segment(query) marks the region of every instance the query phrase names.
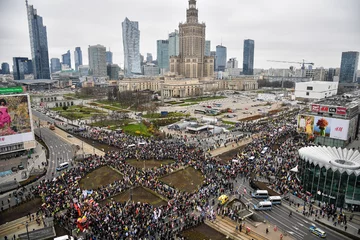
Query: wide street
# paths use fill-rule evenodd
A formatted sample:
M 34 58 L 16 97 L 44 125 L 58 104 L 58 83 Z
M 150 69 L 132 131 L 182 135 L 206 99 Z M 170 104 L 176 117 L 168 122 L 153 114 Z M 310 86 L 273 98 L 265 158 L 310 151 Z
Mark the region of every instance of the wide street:
M 41 137 L 47 146 L 49 150 L 49 155 L 48 166 L 46 176 L 47 179 L 52 179 L 57 174 L 56 169 L 56 168 L 60 163 L 73 161 L 72 160 L 74 155 L 74 150 L 72 146 L 68 143 L 63 140 L 50 130 L 51 129 L 45 128 L 41 128 Z M 40 129 L 35 129 L 35 134 L 39 135 L 40 137 Z

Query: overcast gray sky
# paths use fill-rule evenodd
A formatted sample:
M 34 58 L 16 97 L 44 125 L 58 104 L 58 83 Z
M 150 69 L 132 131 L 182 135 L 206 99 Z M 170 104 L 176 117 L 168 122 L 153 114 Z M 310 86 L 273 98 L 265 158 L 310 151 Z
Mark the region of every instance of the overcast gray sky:
M 217 0 L 198 0 L 199 20 L 207 25 L 206 38 L 211 41 L 211 49 L 215 50 L 216 45 L 222 44 L 227 47 L 227 58 L 236 57 L 239 61 L 239 67 L 242 67 L 243 39 L 255 39 L 255 68 L 287 68 L 289 64 L 271 63 L 266 60 L 277 60 L 300 61 L 304 59 L 315 63 L 315 67 L 340 67 L 341 51 L 360 51 L 360 0 Z M 52 0 L 28 0 L 43 18 L 47 31 L 49 51 L 49 58 L 58 58 L 69 49 L 72 56 L 72 65 L 74 65 L 74 58 L 73 54 L 75 47 L 80 46 L 83 52 L 84 65 L 88 63 L 87 52 L 88 45 L 102 44 L 111 50 L 114 54 L 114 62 L 123 65 L 123 51 L 121 22 L 127 17 L 133 21 L 138 21 L 141 33 L 140 46 L 140 52 L 144 55 L 149 52 L 156 58 L 156 40 L 167 39 L 168 34 L 178 28 L 178 24 L 185 21 L 188 0 Z M 31 57 L 29 35 L 25 4 L 25 0 L 0 0 L 0 62 L 7 62 L 12 66 L 12 56 Z

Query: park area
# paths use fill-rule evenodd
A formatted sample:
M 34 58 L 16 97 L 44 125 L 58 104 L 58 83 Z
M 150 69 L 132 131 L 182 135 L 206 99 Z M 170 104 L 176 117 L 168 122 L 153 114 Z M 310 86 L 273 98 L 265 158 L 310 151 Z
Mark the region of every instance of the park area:
M 66 118 L 70 120 L 85 119 L 90 119 L 92 116 L 97 115 L 103 115 L 106 113 L 102 111 L 97 109 L 87 107 L 80 105 L 76 105 L 78 106 L 60 107 L 52 108 L 51 110 L 58 112 L 59 115 Z
M 102 204 L 105 204 L 110 202 L 113 201 L 121 203 L 128 201 L 130 198 L 131 195 L 134 202 L 138 202 L 147 203 L 153 205 L 154 207 L 158 207 L 167 204 L 167 202 L 163 200 L 159 197 L 151 190 L 143 187 L 135 187 L 135 188 L 127 190 L 115 196 L 110 199 L 105 200 Z
M 127 163 L 136 168 L 143 169 L 145 166 L 145 169 L 149 169 L 157 167 L 161 167 L 163 165 L 168 165 L 174 162 L 174 160 L 144 160 L 130 159 L 125 161 L 127 162 Z
M 107 185 L 114 182 L 122 179 L 122 175 L 108 166 L 103 166 L 86 175 L 85 177 L 81 179 L 79 184 L 81 189 L 86 190 L 90 190 L 99 188 L 99 187 Z
M 203 184 L 204 177 L 203 176 L 200 171 L 196 170 L 192 167 L 188 167 L 186 168 L 170 174 L 160 179 L 163 182 L 181 191 L 189 192 L 190 193 L 195 191 L 199 189 Z
M 223 240 L 228 238 L 223 234 L 210 227 L 203 223 L 196 227 L 192 228 L 186 230 L 181 233 L 181 236 L 188 240 Z

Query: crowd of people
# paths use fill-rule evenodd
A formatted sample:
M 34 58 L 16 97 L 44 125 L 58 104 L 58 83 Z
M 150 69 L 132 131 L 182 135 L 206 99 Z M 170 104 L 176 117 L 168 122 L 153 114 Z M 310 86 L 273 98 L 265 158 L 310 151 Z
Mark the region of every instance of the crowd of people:
M 225 192 L 234 193 L 233 184 L 237 177 L 242 176 L 257 178 L 263 177 L 272 180 L 272 188 L 282 194 L 292 191 L 296 191 L 300 194 L 304 194 L 297 177 L 289 178 L 289 170 L 298 164 L 297 149 L 309 144 L 303 137 L 299 137 L 295 131 L 296 121 L 296 112 L 289 112 L 269 120 L 258 128 L 258 123 L 247 123 L 237 127 L 244 128 L 244 132 L 261 133 L 236 156 L 233 160 L 225 163 L 207 155 L 207 149 L 202 149 L 183 138 L 177 138 L 162 140 L 137 136 L 130 136 L 121 132 L 105 130 L 88 127 L 79 133 L 83 137 L 111 145 L 119 149 L 118 151 L 109 151 L 103 156 L 93 155 L 66 171 L 53 180 L 42 180 L 36 188 L 34 194 L 42 197 L 44 201 L 41 209 L 46 216 L 54 216 L 56 220 L 69 229 L 76 228 L 87 235 L 104 239 L 172 239 L 182 231 L 203 222 L 207 217 L 214 218 L 214 210 L 208 211 L 214 203 L 209 201 Z M 204 177 L 203 184 L 197 191 L 190 193 L 181 191 L 160 181 L 161 177 L 187 167 L 192 167 L 201 172 Z M 168 200 L 167 204 L 159 207 L 155 207 L 147 203 L 129 201 L 125 203 L 120 203 L 109 199 L 116 195 L 136 186 L 141 186 L 151 189 Z M 122 173 L 122 178 L 106 186 L 102 186 L 95 189 L 81 189 L 79 183 L 87 174 L 102 166 L 110 166 Z M 127 163 L 126 159 L 135 159 L 144 160 L 153 159 L 157 160 L 174 159 L 173 163 L 150 169 L 138 169 Z M 227 210 L 228 214 L 233 214 L 233 210 Z M 218 207 L 216 211 L 223 212 Z M 264 154 L 265 146 L 268 150 Z

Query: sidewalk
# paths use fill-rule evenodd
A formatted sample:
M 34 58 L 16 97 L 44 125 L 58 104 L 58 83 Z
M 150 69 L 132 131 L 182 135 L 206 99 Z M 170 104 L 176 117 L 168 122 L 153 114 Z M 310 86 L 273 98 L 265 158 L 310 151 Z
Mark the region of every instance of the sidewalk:
M 327 216 L 323 217 L 319 217 L 315 218 L 315 214 L 307 216 L 303 215 L 304 205 L 304 201 L 294 196 L 293 195 L 290 199 L 295 202 L 295 204 L 291 204 L 291 206 L 290 206 L 288 201 L 283 201 L 282 205 L 286 207 L 287 208 L 292 210 L 298 214 L 302 215 L 312 221 L 318 222 L 319 224 L 317 225 L 323 225 L 341 234 L 347 235 L 352 239 L 360 239 L 360 235 L 358 233 L 359 228 L 360 230 L 360 225 L 348 221 L 347 224 L 347 228 L 346 232 L 344 227 L 345 226 L 337 224 L 335 227 L 334 223 L 331 217 L 328 221 Z M 315 204 L 313 204 L 315 210 L 320 208 Z M 344 213 L 346 214 L 348 219 L 349 219 L 350 214 L 348 213 Z M 308 209 L 308 203 L 305 208 Z M 297 203 L 300 203 L 299 208 L 297 204 Z

